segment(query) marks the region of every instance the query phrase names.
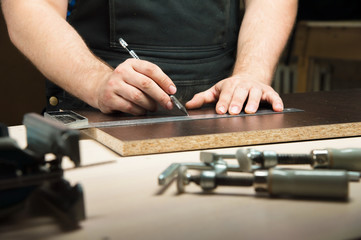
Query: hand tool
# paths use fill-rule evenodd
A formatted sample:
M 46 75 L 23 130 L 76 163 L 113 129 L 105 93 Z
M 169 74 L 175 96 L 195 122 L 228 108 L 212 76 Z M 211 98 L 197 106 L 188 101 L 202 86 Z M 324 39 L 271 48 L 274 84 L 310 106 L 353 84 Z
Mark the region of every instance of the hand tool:
M 81 185 L 77 183 L 73 186 L 63 178 L 62 159 L 66 156 L 73 162 L 76 167 L 80 166 L 79 140 L 80 133 L 76 130 L 67 128 L 63 125 L 45 118 L 37 114 L 31 113 L 24 116 L 23 124 L 25 125 L 27 133 L 27 148 L 21 149 L 14 139 L 3 133 L 0 139 L 0 216 L 13 213 L 14 209 L 17 210 L 15 206 L 25 203 L 29 206 L 39 206 L 51 212 L 57 219 L 61 219 L 60 225 L 68 229 L 77 228 L 80 221 L 85 219 L 85 212 L 83 192 Z
M 83 126 L 87 126 L 89 123 L 87 118 L 73 111 L 69 110 L 61 110 L 59 111 L 54 111 L 44 112 L 44 117 L 48 119 L 52 119 L 65 125 L 66 127 L 75 129 Z
M 217 167 L 219 168 L 217 169 L 224 169 L 224 166 L 220 166 L 222 165 L 226 165 L 226 171 L 231 172 L 242 172 L 242 168 L 241 170 L 238 165 L 227 164 L 225 161 L 224 163 L 218 162 L 218 166 L 202 163 L 188 162 L 190 163 L 173 163 L 158 176 L 158 184 L 164 186 L 168 185 L 172 180 L 178 176 L 178 172 L 180 168 L 184 168 L 192 170 L 213 170 Z
M 245 169 L 248 169 L 248 167 L 244 167 L 236 164 L 229 164 L 223 159 L 236 159 L 236 154 L 219 154 L 211 152 L 200 152 L 200 163 L 195 162 L 183 163 L 173 163 L 159 175 L 158 180 L 158 184 L 165 186 L 169 184 L 172 180 L 178 176 L 178 172 L 183 170 L 179 169 L 202 170 L 212 170 L 219 175 L 223 175 L 229 172 L 245 172 Z
M 170 97 L 172 101 L 177 108 L 187 116 L 189 116 L 189 115 L 186 109 L 176 97 L 175 95 L 170 95 Z M 128 52 L 132 57 L 136 59 L 140 59 L 136 53 L 132 50 L 129 48 L 127 43 L 123 38 L 119 38 L 119 42 L 122 47 L 128 51 Z
M 239 149 L 236 154 L 236 157 L 241 165 L 253 165 L 255 170 L 257 167 L 262 168 L 270 168 L 275 166 L 279 164 L 285 165 L 302 164 L 310 164 L 314 168 L 341 169 L 352 171 L 361 171 L 361 148 L 337 149 L 329 149 L 318 149 L 312 150 L 310 154 L 279 154 L 273 151 L 260 151 L 253 149 Z
M 313 170 L 297 169 L 282 169 L 276 166 L 279 164 L 311 164 L 314 157 L 320 165 L 332 168 L 324 162 L 331 162 L 329 159 L 325 161 L 325 153 L 318 150 L 313 150 L 311 155 L 303 154 L 284 154 L 278 155 L 272 151 L 259 151 L 251 149 L 240 149 L 234 154 L 219 154 L 211 152 L 201 152 L 200 157 L 201 163 L 175 163 L 171 165 L 159 175 L 158 180 L 159 185 L 167 186 L 175 177 L 177 180 L 177 189 L 179 193 L 184 192 L 185 186 L 192 182 L 199 184 L 204 191 L 210 191 L 214 189 L 218 186 L 254 186 L 256 192 L 259 193 L 265 192 L 272 196 L 310 197 L 347 199 L 348 195 L 348 181 L 358 182 L 360 178 L 360 173 L 343 169 L 332 170 L 330 169 L 317 169 Z M 349 158 L 350 163 L 342 165 L 350 170 L 358 170 L 358 164 L 357 159 L 361 151 L 358 149 L 346 149 L 342 150 L 328 149 L 328 155 L 333 156 L 333 160 L 337 158 L 337 163 L 342 162 L 341 160 L 343 155 Z M 227 163 L 224 159 L 236 159 L 239 165 L 232 165 Z M 197 170 L 202 172 L 198 175 L 191 175 L 187 170 Z M 234 173 L 228 176 L 228 172 Z
M 75 112 L 71 111 L 64 110 L 58 111 L 52 111 L 44 113 L 44 116 L 62 123 L 67 126 L 74 129 L 100 128 L 113 127 L 132 126 L 154 124 L 172 122 L 203 120 L 215 119 L 224 118 L 233 118 L 238 117 L 253 116 L 275 114 L 281 114 L 299 112 L 303 111 L 303 110 L 292 108 L 286 108 L 281 112 L 275 112 L 269 109 L 259 109 L 256 113 L 252 114 L 241 113 L 237 115 L 223 114 L 224 115 L 216 114 L 205 114 L 185 116 L 179 116 L 157 117 L 152 117 L 140 119 L 139 118 L 122 120 L 112 121 L 97 122 L 89 123 L 87 118 Z
M 348 172 L 344 170 L 302 170 L 280 169 L 258 170 L 251 174 L 245 174 L 238 176 L 217 175 L 215 171 L 203 171 L 198 175 L 193 176 L 188 173 L 186 167 L 182 166 L 178 171 L 177 182 L 177 187 L 178 193 L 183 193 L 187 184 L 193 182 L 200 186 L 205 191 L 212 191 L 218 186 L 253 186 L 257 194 L 266 193 L 273 197 L 309 197 L 316 198 L 347 199 L 349 194 L 348 187 L 349 181 L 355 181 L 352 172 Z

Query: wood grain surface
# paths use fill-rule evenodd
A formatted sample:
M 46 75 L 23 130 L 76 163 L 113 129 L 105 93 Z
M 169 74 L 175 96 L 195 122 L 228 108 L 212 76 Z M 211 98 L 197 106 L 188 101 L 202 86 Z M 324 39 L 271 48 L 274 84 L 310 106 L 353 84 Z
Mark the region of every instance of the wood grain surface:
M 85 133 L 123 156 L 205 149 L 225 147 L 244 146 L 260 144 L 286 142 L 332 138 L 356 136 L 361 135 L 361 89 L 340 91 L 288 94 L 282 96 L 286 107 L 301 109 L 305 111 L 292 113 L 234 117 L 236 118 L 226 118 L 150 124 L 150 125 L 103 128 L 94 128 L 81 130 Z M 119 113 L 110 115 L 106 115 L 99 112 L 79 111 L 79 113 L 87 117 L 90 122 L 115 121 L 126 119 L 136 119 L 160 116 L 164 117 L 165 113 L 161 111 L 142 117 L 132 117 Z M 214 113 L 213 107 L 189 111 L 190 115 Z

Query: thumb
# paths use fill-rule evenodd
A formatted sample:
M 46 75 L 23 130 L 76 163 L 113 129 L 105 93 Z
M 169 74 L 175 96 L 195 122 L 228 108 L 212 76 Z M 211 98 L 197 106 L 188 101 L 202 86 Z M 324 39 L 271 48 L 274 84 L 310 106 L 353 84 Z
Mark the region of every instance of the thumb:
M 214 93 L 214 87 L 211 88 L 203 92 L 196 94 L 191 100 L 186 103 L 186 108 L 191 109 L 199 108 L 206 104 L 214 102 L 218 99 L 217 98 Z

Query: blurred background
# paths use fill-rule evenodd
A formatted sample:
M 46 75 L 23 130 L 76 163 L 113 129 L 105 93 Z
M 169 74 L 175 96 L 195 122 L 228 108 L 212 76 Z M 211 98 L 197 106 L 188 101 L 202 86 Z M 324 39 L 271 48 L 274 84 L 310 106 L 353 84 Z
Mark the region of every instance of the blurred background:
M 1 83 L 0 88 L 0 122 L 4 123 L 9 126 L 21 124 L 22 122 L 23 115 L 28 112 L 34 112 L 41 113 L 46 104 L 45 93 L 45 79 L 39 72 L 12 44 L 9 39 L 2 12 L 0 10 L 0 79 Z
M 280 93 L 306 92 L 313 91 L 326 91 L 361 87 L 361 0 L 338 1 L 334 0 L 300 0 L 296 25 L 281 59 L 274 78 L 273 87 Z M 28 112 L 34 112 L 41 113 L 46 103 L 45 94 L 45 79 L 38 71 L 10 42 L 2 13 L 0 13 L 0 78 L 1 82 L 0 93 L 0 121 L 10 126 L 21 124 L 23 115 Z

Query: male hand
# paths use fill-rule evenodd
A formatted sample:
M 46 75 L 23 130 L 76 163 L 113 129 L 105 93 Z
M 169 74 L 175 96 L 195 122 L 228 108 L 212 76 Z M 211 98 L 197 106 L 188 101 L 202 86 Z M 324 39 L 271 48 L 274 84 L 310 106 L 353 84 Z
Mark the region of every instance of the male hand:
M 203 92 L 196 94 L 190 101 L 186 103 L 186 107 L 190 109 L 198 108 L 205 104 L 218 101 L 216 105 L 216 112 L 219 114 L 224 114 L 228 112 L 230 114 L 235 115 L 240 113 L 246 103 L 245 110 L 246 113 L 255 113 L 259 106 L 260 101 L 265 101 L 271 104 L 274 111 L 278 112 L 283 111 L 283 102 L 277 93 L 268 85 L 254 80 L 253 81 L 250 75 L 240 74 L 235 76 L 230 77 L 219 82 L 209 89 Z
M 147 61 L 135 59 L 129 59 L 122 63 L 103 81 L 98 84 L 96 91 L 96 97 L 97 106 L 102 112 L 107 113 L 114 111 L 120 111 L 136 115 L 140 115 L 145 114 L 146 111 L 155 111 L 158 103 L 165 108 L 170 110 L 174 107 L 168 94 L 175 94 L 176 88 L 171 79 L 157 66 Z

